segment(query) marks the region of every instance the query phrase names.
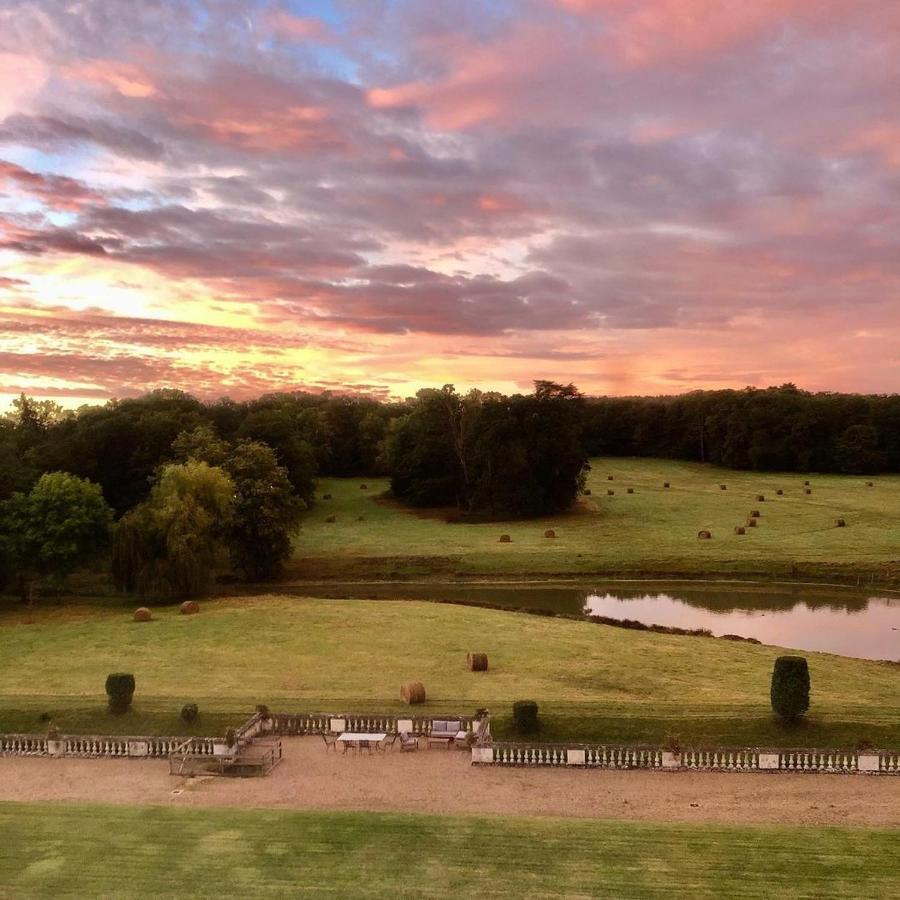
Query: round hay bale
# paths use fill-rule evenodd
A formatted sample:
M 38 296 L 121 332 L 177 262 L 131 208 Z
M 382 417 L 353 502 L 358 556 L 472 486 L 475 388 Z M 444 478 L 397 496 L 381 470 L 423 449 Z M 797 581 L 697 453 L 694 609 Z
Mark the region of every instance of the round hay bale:
M 323 495 L 323 500 L 331 500 L 332 498 L 332 494 L 330 493 L 326 493 L 324 494 Z
M 614 480 L 614 476 L 612 475 L 608 475 L 607 478 L 608 481 L 612 481 Z
M 424 703 L 426 698 L 425 688 L 421 682 L 416 681 L 407 683 L 401 686 L 401 699 L 411 705 Z
M 710 531 L 706 530 L 700 530 L 698 533 L 698 539 L 711 539 L 712 536 Z
M 785 495 L 783 489 L 779 489 L 776 491 L 776 495 L 781 496 Z
M 590 496 L 592 493 L 591 489 L 587 488 L 589 489 L 585 489 L 583 493 L 584 493 L 585 496 Z
M 499 542 L 504 543 L 511 543 L 511 536 L 508 534 L 501 534 L 499 538 Z
M 629 487 L 628 489 L 627 487 L 627 493 L 630 494 L 634 494 L 634 488 Z
M 615 495 L 615 491 L 611 489 L 608 489 L 607 491 L 607 495 L 609 496 L 613 496 Z
M 134 621 L 139 622 L 147 622 L 152 620 L 152 613 L 150 609 L 146 607 L 140 607 L 135 610 L 133 617 Z
M 336 521 L 336 516 L 333 514 L 326 517 L 325 522 L 328 523 L 335 523 Z
M 670 482 L 666 481 L 663 483 L 663 487 L 666 489 L 670 488 Z
M 727 490 L 727 485 L 725 484 L 720 484 L 719 487 L 719 489 L 723 491 Z
M 804 486 L 810 486 L 810 482 L 809 480 L 805 480 L 804 482 Z
M 556 538 L 556 534 L 555 530 L 551 529 L 547 529 L 544 533 L 544 537 L 547 538 Z
M 750 514 L 750 517 L 754 519 L 760 518 L 760 511 L 758 510 L 752 510 Z
M 807 487 L 808 488 L 805 488 L 804 492 L 806 495 L 810 495 L 812 493 L 811 488 Z
M 875 484 L 871 481 L 867 481 L 866 484 L 867 487 L 873 487 L 874 485 Z
M 467 653 L 467 662 L 470 670 L 475 672 L 488 670 L 488 658 L 486 653 L 480 652 Z
M 842 518 L 838 518 L 835 523 L 836 527 L 846 527 L 846 521 Z
M 756 497 L 757 502 L 765 502 L 765 496 L 761 494 L 757 494 Z
M 366 484 L 361 484 L 360 486 L 360 490 L 368 490 L 368 485 Z
M 749 518 L 747 521 L 746 526 L 749 527 L 756 528 L 758 523 L 756 518 Z
M 179 610 L 181 615 L 191 615 L 198 614 L 200 610 L 200 607 L 198 602 L 194 600 L 188 600 L 181 603 Z
M 735 535 L 742 535 L 746 534 L 746 530 L 744 526 L 736 526 L 734 530 Z

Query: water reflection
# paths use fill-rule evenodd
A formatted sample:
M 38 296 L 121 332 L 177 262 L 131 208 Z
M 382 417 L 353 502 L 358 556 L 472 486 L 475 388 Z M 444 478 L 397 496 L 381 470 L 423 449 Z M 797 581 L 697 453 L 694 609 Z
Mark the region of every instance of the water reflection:
M 755 638 L 764 643 L 805 650 L 817 650 L 864 658 L 900 660 L 900 597 L 878 596 L 862 590 L 805 585 L 733 584 L 718 582 L 613 582 L 579 585 L 570 583 L 538 584 L 332 583 L 304 584 L 304 595 L 337 598 L 425 599 L 519 608 L 544 609 L 573 614 L 587 613 L 662 625 L 710 629 L 715 635 L 732 634 Z
M 871 659 L 900 659 L 900 599 L 881 597 L 853 597 L 842 603 L 833 598 L 773 595 L 771 605 L 766 605 L 755 595 L 753 605 L 725 594 L 705 602 L 700 597 L 687 595 L 677 596 L 669 592 L 635 593 L 606 592 L 586 596 L 584 610 L 589 614 L 635 619 L 644 622 L 686 628 L 707 628 L 717 635 L 729 633 L 759 639 L 762 643 L 807 650 L 816 650 Z

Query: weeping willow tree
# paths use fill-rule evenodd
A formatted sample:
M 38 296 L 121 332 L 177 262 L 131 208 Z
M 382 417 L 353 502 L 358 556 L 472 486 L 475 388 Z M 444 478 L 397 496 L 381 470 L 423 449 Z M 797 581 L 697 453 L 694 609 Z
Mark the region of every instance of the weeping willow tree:
M 113 578 L 118 590 L 137 593 L 141 598 L 172 599 L 202 594 L 212 585 L 231 515 L 234 490 L 230 477 L 222 470 L 191 459 L 185 464 L 173 464 L 164 467 L 148 498 L 124 516 L 117 526 L 113 547 Z

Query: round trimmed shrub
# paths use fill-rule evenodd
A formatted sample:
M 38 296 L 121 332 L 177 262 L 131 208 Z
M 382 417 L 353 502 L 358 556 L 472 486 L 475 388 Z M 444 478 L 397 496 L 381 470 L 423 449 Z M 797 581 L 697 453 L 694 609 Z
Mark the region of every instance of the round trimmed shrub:
M 775 661 L 772 677 L 770 694 L 773 711 L 785 721 L 792 722 L 800 718 L 809 709 L 810 679 L 807 659 L 799 656 L 780 656 Z
M 182 721 L 188 724 L 193 724 L 199 719 L 199 709 L 197 703 L 187 703 L 181 708 L 180 717 Z
M 521 734 L 531 734 L 536 732 L 539 727 L 538 710 L 538 704 L 532 700 L 521 700 L 514 702 L 512 711 L 514 727 L 517 732 Z
M 121 715 L 129 710 L 135 689 L 135 679 L 132 673 L 110 673 L 106 679 L 105 690 L 108 697 L 109 711 L 115 715 Z

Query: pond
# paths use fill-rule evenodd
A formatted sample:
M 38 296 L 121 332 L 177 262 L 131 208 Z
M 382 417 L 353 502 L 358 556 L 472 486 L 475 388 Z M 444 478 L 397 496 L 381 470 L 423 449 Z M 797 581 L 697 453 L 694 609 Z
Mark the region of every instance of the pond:
M 586 613 L 667 626 L 710 629 L 714 635 L 735 634 L 782 647 L 821 651 L 862 658 L 900 660 L 900 596 L 873 591 L 817 585 L 713 582 L 611 581 L 586 584 L 560 583 L 310 583 L 292 592 L 335 599 L 359 598 L 440 600 L 532 609 L 546 609 L 569 614 Z

